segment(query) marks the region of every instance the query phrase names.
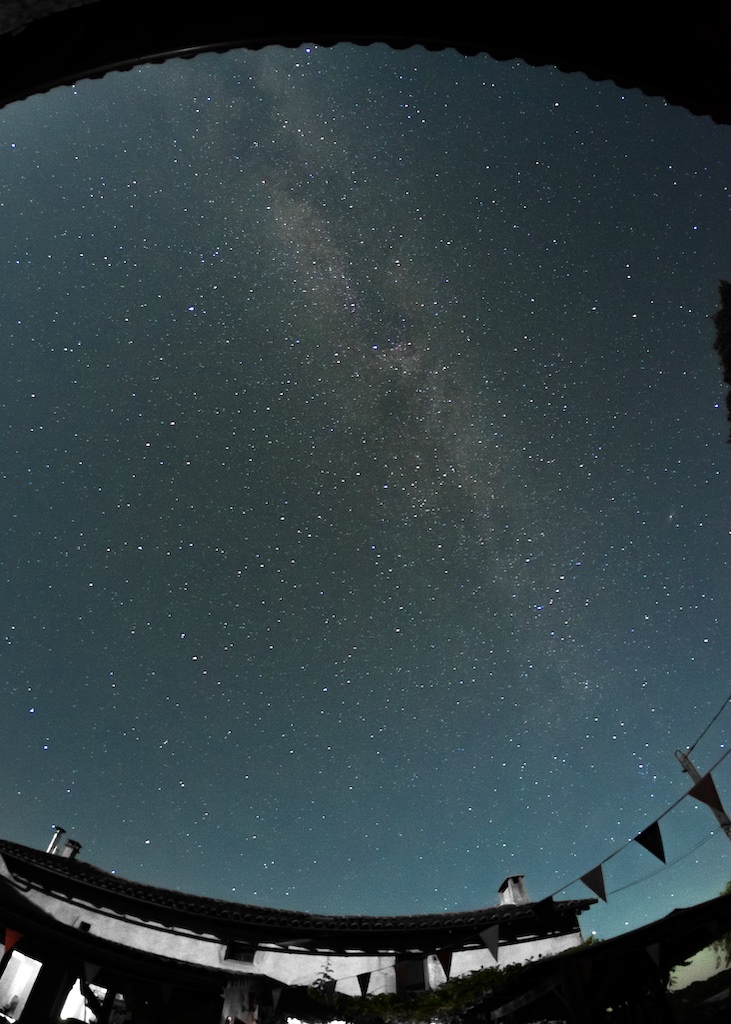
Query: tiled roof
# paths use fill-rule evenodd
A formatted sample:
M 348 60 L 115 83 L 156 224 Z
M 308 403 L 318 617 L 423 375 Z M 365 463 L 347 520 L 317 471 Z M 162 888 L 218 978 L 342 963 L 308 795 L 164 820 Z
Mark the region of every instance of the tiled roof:
M 312 950 L 402 951 L 480 945 L 479 933 L 499 923 L 502 936 L 548 935 L 574 930 L 576 915 L 597 901 L 591 898 L 500 906 L 455 913 L 401 916 L 323 915 L 250 905 L 197 896 L 135 882 L 107 873 L 80 860 L 68 859 L 0 839 L 0 853 L 16 881 L 71 901 L 85 903 L 117 914 L 157 923 L 176 929 L 217 935 L 227 941 L 239 941 L 254 947 L 266 945 Z

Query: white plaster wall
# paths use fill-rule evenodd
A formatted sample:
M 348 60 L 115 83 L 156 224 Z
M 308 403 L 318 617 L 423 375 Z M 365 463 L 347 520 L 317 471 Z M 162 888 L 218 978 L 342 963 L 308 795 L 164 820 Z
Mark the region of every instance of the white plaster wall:
M 394 956 L 311 956 L 303 954 L 282 954 L 275 952 L 259 951 L 256 955 L 256 963 L 259 970 L 288 984 L 309 985 L 323 976 L 326 969 L 330 978 L 336 981 L 336 991 L 355 996 L 361 995 L 357 976 L 370 971 L 368 994 L 395 992 Z
M 370 971 L 368 994 L 395 992 L 394 956 L 330 956 L 260 950 L 255 953 L 253 964 L 225 959 L 226 944 L 213 935 L 203 936 L 193 933 L 175 933 L 142 920 L 103 912 L 91 905 L 68 902 L 60 897 L 31 889 L 25 895 L 28 900 L 63 924 L 79 929 L 82 922 L 90 925 L 90 934 L 138 950 L 239 975 L 243 978 L 263 974 L 289 985 L 311 985 L 326 974 L 336 982 L 336 990 L 351 995 L 361 995 L 357 976 Z M 523 962 L 562 951 L 582 943 L 581 934 L 575 934 L 499 947 L 498 966 Z M 495 967 L 495 961 L 487 948 L 454 953 L 450 977 L 457 977 L 485 967 Z M 433 989 L 444 983 L 445 977 L 437 956 L 427 957 L 427 984 Z M 0 855 L 0 875 L 12 879 L 4 860 Z
M 497 963 L 488 949 L 481 949 L 458 952 L 454 954 L 451 969 L 451 977 L 457 977 L 487 967 L 504 966 L 523 963 L 561 952 L 581 944 L 582 936 L 578 933 L 502 946 L 499 946 Z M 435 956 L 437 970 L 443 982 L 444 974 Z
M 164 929 L 155 928 L 139 919 L 124 918 L 103 913 L 94 907 L 77 903 L 70 903 L 53 895 L 32 890 L 25 894 L 27 899 L 61 923 L 77 929 L 84 923 L 90 926 L 88 930 L 90 934 L 125 946 L 179 960 L 216 968 L 223 968 L 225 947 L 213 936 L 202 937 L 192 934 L 177 934 Z M 251 965 L 225 960 L 226 969 L 232 972 L 251 973 Z
M 82 923 L 90 925 L 89 934 L 135 949 L 180 961 L 217 969 L 244 977 L 263 974 L 287 984 L 309 985 L 322 978 L 326 970 L 331 978 L 337 982 L 337 990 L 355 995 L 361 994 L 357 975 L 371 971 L 370 993 L 395 991 L 394 958 L 381 956 L 331 956 L 259 950 L 255 954 L 253 964 L 225 959 L 226 944 L 213 935 L 203 936 L 193 933 L 181 934 L 154 927 L 152 923 L 104 912 L 88 904 L 70 903 L 61 897 L 31 889 L 23 895 L 34 905 L 65 925 L 78 929 Z M 10 877 L 6 866 L 0 856 L 0 874 Z

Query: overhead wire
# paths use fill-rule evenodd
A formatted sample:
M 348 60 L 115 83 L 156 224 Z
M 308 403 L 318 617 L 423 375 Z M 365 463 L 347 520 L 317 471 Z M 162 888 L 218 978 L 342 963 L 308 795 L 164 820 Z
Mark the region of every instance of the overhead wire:
M 658 823 L 679 805 L 683 800 L 692 795 L 692 788 L 685 792 L 665 809 L 662 813 L 655 818 L 655 823 Z M 637 837 L 633 837 L 625 842 L 599 861 L 599 866 L 603 865 L 615 857 L 636 841 Z M 555 890 L 548 898 L 552 898 L 571 886 L 578 882 L 585 884 L 582 875 L 568 883 Z M 731 747 L 724 751 L 705 775 L 710 775 L 731 753 Z M 668 865 L 664 865 L 658 870 L 662 870 Z
M 714 830 L 688 850 L 681 854 L 673 860 L 667 863 L 663 863 L 653 871 L 631 882 L 607 892 L 608 896 L 617 894 L 635 886 L 659 874 L 667 868 L 677 864 L 709 842 L 718 833 Z
M 687 749 L 686 753 L 690 754 L 705 735 L 721 714 L 731 699 L 731 693 L 723 703 L 717 712 L 693 744 Z

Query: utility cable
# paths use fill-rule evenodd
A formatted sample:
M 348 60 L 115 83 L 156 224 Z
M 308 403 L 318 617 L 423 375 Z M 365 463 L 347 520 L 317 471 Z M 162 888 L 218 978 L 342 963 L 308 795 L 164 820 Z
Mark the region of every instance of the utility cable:
M 713 830 L 709 835 L 705 837 L 691 848 L 677 857 L 672 861 L 661 865 L 653 871 L 632 882 L 631 882 L 607 892 L 608 896 L 619 893 L 635 886 L 655 876 L 663 871 L 667 868 L 675 865 L 699 849 L 712 839 L 718 832 Z
M 654 823 L 658 823 L 672 811 L 685 799 L 692 794 L 690 790 L 684 793 L 655 818 Z M 633 839 L 628 840 L 598 862 L 598 866 L 602 866 L 636 841 L 636 837 L 631 838 Z M 725 750 L 712 767 L 704 774 L 709 775 L 731 754 L 731 747 Z M 580 876 L 556 890 L 548 898 L 552 898 L 579 881 L 585 884 L 582 877 Z
M 688 749 L 686 753 L 690 754 L 705 735 L 721 714 L 731 699 L 731 695 L 728 696 L 721 707 L 696 740 Z

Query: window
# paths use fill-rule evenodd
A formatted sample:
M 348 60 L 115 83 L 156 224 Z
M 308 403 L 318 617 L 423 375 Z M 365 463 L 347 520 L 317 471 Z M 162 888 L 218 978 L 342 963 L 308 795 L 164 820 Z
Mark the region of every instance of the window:
M 6 963 L 0 979 L 0 1022 L 17 1020 L 23 1011 L 29 995 L 41 969 L 41 963 L 19 952 L 15 949 Z
M 232 942 L 226 948 L 224 959 L 229 960 L 234 960 L 239 962 L 253 964 L 256 951 L 239 942 Z

